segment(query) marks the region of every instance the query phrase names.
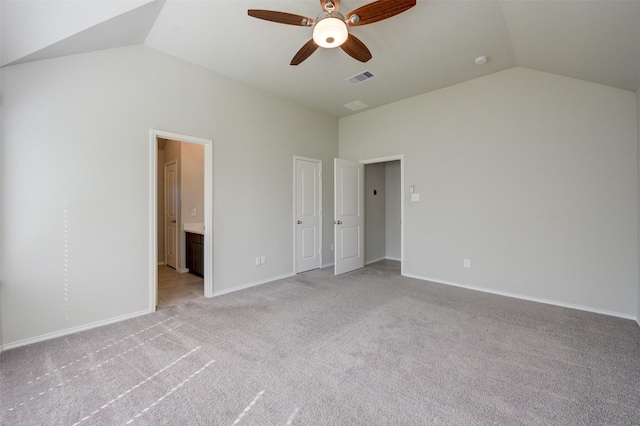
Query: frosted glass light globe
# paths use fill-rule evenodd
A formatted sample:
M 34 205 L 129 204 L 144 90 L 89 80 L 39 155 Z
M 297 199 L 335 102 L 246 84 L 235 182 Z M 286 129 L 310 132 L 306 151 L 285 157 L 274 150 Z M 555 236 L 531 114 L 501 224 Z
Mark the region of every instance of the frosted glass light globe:
M 348 31 L 347 26 L 343 19 L 336 16 L 329 15 L 317 21 L 314 27 L 313 34 L 313 40 L 318 46 L 326 48 L 333 48 L 338 47 L 346 41 L 348 37 Z

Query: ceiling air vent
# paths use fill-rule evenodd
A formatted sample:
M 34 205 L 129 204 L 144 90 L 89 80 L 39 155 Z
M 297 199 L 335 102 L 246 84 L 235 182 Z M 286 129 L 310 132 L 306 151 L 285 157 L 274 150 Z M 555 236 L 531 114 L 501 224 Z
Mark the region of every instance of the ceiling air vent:
M 346 81 L 352 84 L 352 85 L 356 85 L 375 77 L 375 75 L 370 72 L 368 70 L 361 73 L 355 75 L 346 79 Z
M 343 105 L 345 107 L 353 111 L 356 111 L 369 107 L 369 105 L 359 100 L 357 100 L 350 103 Z

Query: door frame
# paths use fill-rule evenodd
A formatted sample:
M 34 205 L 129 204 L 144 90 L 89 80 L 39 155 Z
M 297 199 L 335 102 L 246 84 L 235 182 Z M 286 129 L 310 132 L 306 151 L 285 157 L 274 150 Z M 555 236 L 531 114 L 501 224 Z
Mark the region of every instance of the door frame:
M 319 269 L 323 268 L 323 216 L 322 193 L 322 187 L 323 173 L 322 160 L 293 155 L 293 211 L 292 215 L 293 233 L 293 275 L 297 274 L 297 255 L 296 232 L 297 228 L 296 224 L 297 218 L 296 204 L 297 200 L 297 172 L 296 168 L 297 164 L 297 160 L 300 160 L 317 163 L 319 164 L 319 242 Z
M 149 310 L 155 313 L 157 304 L 157 268 L 158 264 L 157 231 L 157 189 L 158 167 L 157 163 L 158 153 L 158 138 L 167 139 L 183 142 L 204 145 L 204 227 L 204 297 L 213 297 L 213 190 L 213 140 L 180 134 L 154 129 L 150 129 L 149 159 L 150 163 L 149 186 L 149 286 Z
M 400 160 L 401 188 L 400 194 L 401 198 L 400 202 L 401 230 L 400 228 L 401 236 L 401 259 L 400 257 L 401 265 L 401 275 L 405 276 L 405 263 L 404 259 L 405 255 L 405 234 L 404 230 L 405 214 L 405 188 L 404 161 L 404 155 L 396 155 L 392 156 L 363 160 L 358 161 L 363 164 L 370 164 L 383 163 Z

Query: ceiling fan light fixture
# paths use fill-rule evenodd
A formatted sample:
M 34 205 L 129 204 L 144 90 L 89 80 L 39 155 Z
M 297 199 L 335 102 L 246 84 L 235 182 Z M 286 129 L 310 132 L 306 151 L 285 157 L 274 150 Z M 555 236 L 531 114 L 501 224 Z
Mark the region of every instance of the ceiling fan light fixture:
M 341 46 L 348 39 L 348 30 L 343 16 L 338 13 L 325 12 L 319 16 L 313 30 L 313 40 L 318 46 L 326 48 L 333 48 Z

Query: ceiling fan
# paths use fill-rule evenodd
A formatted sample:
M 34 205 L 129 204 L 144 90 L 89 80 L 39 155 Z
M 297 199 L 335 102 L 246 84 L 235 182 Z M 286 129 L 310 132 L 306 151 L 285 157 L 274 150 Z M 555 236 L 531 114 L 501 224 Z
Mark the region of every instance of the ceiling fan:
M 370 51 L 359 39 L 349 32 L 348 28 L 377 22 L 392 17 L 409 9 L 416 5 L 416 0 L 378 0 L 351 11 L 345 16 L 339 13 L 340 0 L 320 0 L 323 12 L 315 19 L 284 12 L 255 9 L 248 9 L 248 15 L 257 18 L 278 23 L 308 27 L 313 27 L 313 38 L 306 43 L 296 54 L 289 65 L 298 65 L 310 56 L 318 47 L 329 48 L 341 47 L 348 55 L 361 62 L 366 62 L 372 58 Z

